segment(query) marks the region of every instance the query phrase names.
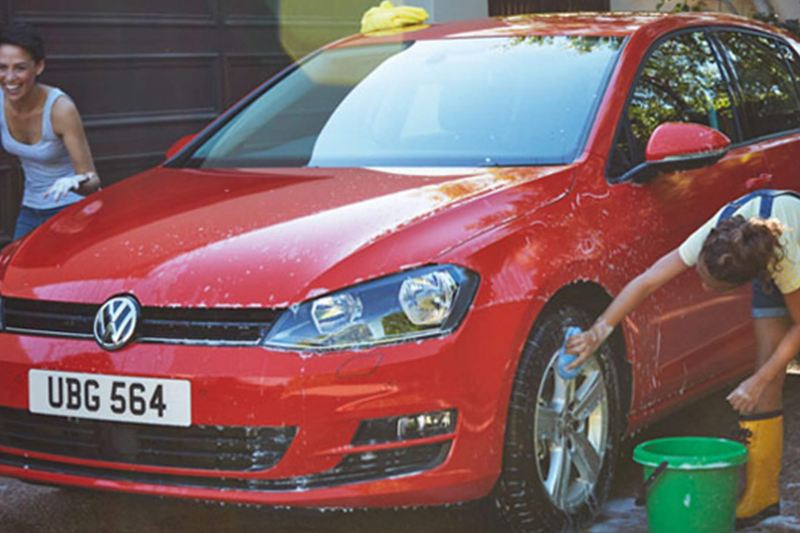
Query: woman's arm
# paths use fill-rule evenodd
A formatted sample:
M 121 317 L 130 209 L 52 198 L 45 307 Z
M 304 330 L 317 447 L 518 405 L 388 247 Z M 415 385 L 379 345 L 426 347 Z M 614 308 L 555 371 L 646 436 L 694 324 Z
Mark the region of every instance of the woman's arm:
M 610 305 L 598 318 L 592 327 L 584 333 L 570 337 L 567 343 L 567 352 L 579 356 L 576 360 L 565 368 L 572 369 L 580 365 L 588 359 L 611 333 L 616 326 L 645 299 L 656 290 L 689 268 L 682 260 L 676 248 L 661 258 L 644 272 L 628 283 Z
M 791 316 L 793 323 L 765 364 L 755 372 L 753 376 L 742 382 L 727 398 L 733 408 L 742 413 L 752 412 L 756 407 L 761 396 L 768 385 L 781 373 L 785 372 L 787 366 L 800 351 L 800 288 L 791 293 L 784 295 L 784 300 Z
M 100 180 L 96 173 L 90 149 L 79 113 L 74 103 L 68 97 L 60 97 L 55 101 L 52 111 L 52 120 L 54 132 L 61 137 L 69 154 L 73 166 L 77 174 L 83 174 L 87 179 L 82 180 L 76 192 L 84 196 L 96 191 L 100 188 Z

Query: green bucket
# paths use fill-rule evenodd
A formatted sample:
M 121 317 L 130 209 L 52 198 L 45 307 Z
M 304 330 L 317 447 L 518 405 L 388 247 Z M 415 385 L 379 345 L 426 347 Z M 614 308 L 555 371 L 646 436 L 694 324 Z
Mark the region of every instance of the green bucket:
M 733 531 L 740 465 L 747 461 L 747 451 L 744 445 L 727 439 L 700 437 L 672 437 L 653 440 L 639 444 L 634 450 L 634 460 L 644 467 L 644 483 L 639 500 L 646 500 L 649 533 L 672 533 L 680 531 L 689 531 L 697 533 L 720 533 Z

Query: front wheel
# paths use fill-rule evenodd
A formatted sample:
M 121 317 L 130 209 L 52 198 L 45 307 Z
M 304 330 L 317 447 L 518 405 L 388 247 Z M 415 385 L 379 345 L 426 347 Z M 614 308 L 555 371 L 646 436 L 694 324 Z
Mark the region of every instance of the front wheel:
M 596 514 L 609 493 L 621 431 L 622 417 L 618 377 L 607 343 L 585 364 L 575 379 L 565 380 L 556 372 L 557 354 L 567 328 L 574 325 L 584 330 L 590 323 L 588 314 L 575 307 L 564 307 L 543 317 L 537 323 L 527 342 L 519 363 L 512 391 L 506 435 L 503 470 L 495 491 L 495 499 L 500 516 L 512 532 L 547 532 L 576 529 L 587 524 Z

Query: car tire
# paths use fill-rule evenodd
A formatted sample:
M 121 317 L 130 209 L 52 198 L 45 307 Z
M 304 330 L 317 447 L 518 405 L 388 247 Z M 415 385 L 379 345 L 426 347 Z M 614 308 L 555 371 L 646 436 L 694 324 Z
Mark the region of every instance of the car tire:
M 585 330 L 591 323 L 589 314 L 576 307 L 563 306 L 543 315 L 537 322 L 525 345 L 515 376 L 509 407 L 502 472 L 493 495 L 500 519 L 511 532 L 546 532 L 575 530 L 591 522 L 608 496 L 617 458 L 623 420 L 621 409 L 619 378 L 608 342 L 581 369 L 581 374 L 573 380 L 565 380 L 556 373 L 557 352 L 563 340 L 565 330 L 572 325 Z

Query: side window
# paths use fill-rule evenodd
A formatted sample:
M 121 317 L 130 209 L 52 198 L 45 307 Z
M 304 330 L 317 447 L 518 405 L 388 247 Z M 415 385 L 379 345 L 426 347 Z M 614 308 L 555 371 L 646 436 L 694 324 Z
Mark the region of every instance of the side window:
M 657 126 L 665 122 L 691 122 L 706 125 L 722 131 L 732 139 L 737 139 L 737 128 L 730 94 L 718 63 L 708 40 L 702 31 L 676 35 L 660 43 L 646 59 L 632 92 L 629 104 L 619 129 L 609 168 L 610 177 L 618 177 L 631 168 L 643 162 L 645 149 L 650 136 Z
M 779 51 L 780 56 L 786 63 L 788 65 L 794 79 L 795 86 L 799 92 L 800 90 L 800 60 L 789 44 L 782 41 L 776 41 L 776 45 Z
M 745 138 L 750 139 L 800 128 L 800 101 L 785 53 L 776 42 L 766 36 L 729 31 L 719 33 L 719 39 L 727 49 L 727 54 L 735 69 L 742 96 L 742 107 L 744 112 Z

